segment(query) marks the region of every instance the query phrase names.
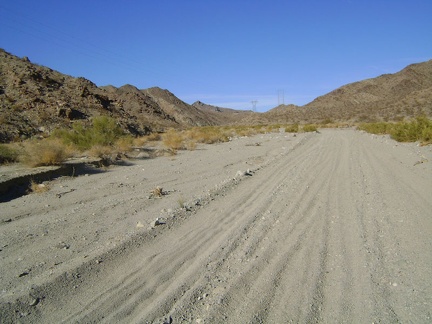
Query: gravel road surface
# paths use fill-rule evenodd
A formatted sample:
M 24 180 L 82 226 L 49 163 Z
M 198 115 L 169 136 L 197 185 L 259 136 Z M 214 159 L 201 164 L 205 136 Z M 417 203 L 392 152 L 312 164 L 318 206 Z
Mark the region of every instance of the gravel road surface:
M 228 143 L 200 146 L 194 151 L 180 152 L 177 156 L 131 161 L 129 166 L 113 167 L 77 177 L 62 177 L 48 183 L 50 191 L 25 196 L 0 204 L 0 323 L 11 323 L 316 323 L 432 323 L 432 147 L 397 143 L 385 136 L 376 136 L 348 129 L 302 134 L 267 134 L 235 139 Z

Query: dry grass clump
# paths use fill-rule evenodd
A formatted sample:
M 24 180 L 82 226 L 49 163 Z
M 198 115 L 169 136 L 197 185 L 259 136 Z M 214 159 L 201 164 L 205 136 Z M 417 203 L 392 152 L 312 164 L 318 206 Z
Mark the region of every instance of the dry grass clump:
M 162 197 L 162 196 L 167 194 L 168 193 L 164 192 L 162 187 L 156 186 L 158 187 L 153 188 L 150 192 L 150 198 L 158 198 Z
M 152 145 L 162 140 L 162 135 L 158 133 L 151 133 L 151 134 L 134 138 L 133 140 L 132 138 L 132 146 L 137 146 L 141 147 L 145 145 Z
M 147 136 L 146 136 L 149 142 L 150 141 L 160 141 L 162 137 L 160 133 L 152 133 Z
M 61 163 L 73 155 L 74 151 L 75 152 L 73 148 L 69 146 L 64 144 L 61 140 L 57 139 L 49 139 L 36 140 L 32 140 L 22 143 L 22 150 L 21 154 L 19 158 L 21 162 L 31 167 L 57 165 Z
M 124 153 L 127 152 L 131 151 L 133 146 L 134 140 L 131 136 L 123 136 L 116 140 L 113 146 L 116 151 Z
M 146 145 L 151 146 L 157 145 L 156 144 L 156 143 L 162 140 L 162 135 L 159 133 L 152 133 L 148 135 L 135 138 L 132 139 L 132 146 L 135 147 L 142 147 Z
M 245 137 L 252 136 L 263 132 L 262 131 L 263 126 L 259 125 L 260 126 L 239 126 L 232 128 L 232 133 L 234 136 Z
M 164 134 L 163 133 L 162 140 L 163 144 L 174 152 L 178 151 L 176 150 L 184 149 L 184 142 L 183 144 L 184 139 L 181 132 L 177 131 L 173 129 L 170 129 L 169 131 Z
M 220 143 L 229 141 L 229 135 L 227 131 L 222 127 L 208 126 L 203 127 L 195 127 L 184 132 L 184 138 L 190 140 L 194 141 L 197 143 L 203 143 L 207 144 Z
M 114 147 L 110 146 L 99 145 L 95 145 L 85 152 L 87 153 L 87 154 L 94 157 L 103 158 L 114 155 L 118 152 Z
M 164 145 L 175 153 L 178 150 L 195 150 L 197 143 L 203 143 L 207 144 L 220 143 L 229 141 L 230 133 L 226 129 L 222 127 L 207 126 L 205 127 L 196 127 L 186 130 L 181 131 L 172 129 L 162 135 L 162 141 Z
M 29 185 L 28 192 L 31 193 L 42 193 L 47 191 L 50 189 L 48 185 L 41 183 L 40 184 L 36 182 L 33 180 L 32 179 Z

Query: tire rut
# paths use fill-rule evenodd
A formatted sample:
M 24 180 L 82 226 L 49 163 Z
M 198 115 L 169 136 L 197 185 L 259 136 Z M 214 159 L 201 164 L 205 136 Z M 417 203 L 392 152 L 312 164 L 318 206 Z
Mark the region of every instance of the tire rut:
M 408 271 L 425 274 L 432 258 L 423 253 L 425 260 L 420 262 L 412 256 L 418 242 L 402 248 L 401 243 L 413 239 L 402 235 L 404 229 L 397 220 L 408 221 L 401 208 L 408 204 L 426 214 L 431 204 L 427 195 L 412 187 L 413 182 L 396 174 L 403 165 L 389 171 L 387 163 L 394 163 L 379 152 L 385 148 L 356 132 L 348 130 L 338 131 L 332 130 L 309 136 L 292 149 L 283 151 L 256 169 L 252 176 L 237 182 L 229 182 L 206 204 L 190 212 L 187 216 L 167 224 L 167 228 L 155 230 L 148 239 L 139 242 L 113 256 L 96 271 L 83 271 L 83 282 L 93 282 L 93 287 L 83 285 L 71 292 L 54 294 L 60 300 L 51 302 L 39 317 L 49 321 L 80 322 L 106 322 L 159 323 L 172 321 L 176 323 L 200 323 L 359 322 L 410 322 L 411 309 L 419 309 L 415 322 L 427 322 L 427 307 L 405 303 L 395 283 L 400 283 L 406 293 L 418 302 L 427 295 L 428 287 L 421 290 L 421 280 L 408 278 Z M 73 312 L 66 316 L 53 312 L 68 299 L 74 300 Z M 415 230 L 424 218 L 414 217 L 416 223 L 408 224 Z M 401 201 L 391 206 L 393 194 Z M 429 232 L 421 233 L 424 242 Z M 405 185 L 395 190 L 395 186 L 401 182 Z M 415 268 L 414 264 L 421 264 L 420 270 Z

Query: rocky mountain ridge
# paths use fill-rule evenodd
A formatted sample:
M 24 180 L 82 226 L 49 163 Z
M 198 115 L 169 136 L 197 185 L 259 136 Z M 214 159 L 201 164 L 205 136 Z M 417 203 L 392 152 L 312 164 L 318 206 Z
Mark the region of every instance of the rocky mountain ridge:
M 142 90 L 128 84 L 118 88 L 112 86 L 98 87 L 90 81 L 81 77 L 77 78 L 66 75 L 46 67 L 31 63 L 27 57 L 20 58 L 0 49 L 0 142 L 6 142 L 20 138 L 26 138 L 38 135 L 46 135 L 56 128 L 69 127 L 78 120 L 89 123 L 93 116 L 106 115 L 113 117 L 125 131 L 133 135 L 141 135 L 171 127 L 179 127 L 212 125 L 218 122 L 207 116 L 205 112 L 180 100 L 170 92 L 156 87 Z
M 281 122 L 313 122 L 318 123 L 328 121 L 352 122 L 397 121 L 407 117 L 412 117 L 421 115 L 432 117 L 432 59 L 426 62 L 413 64 L 394 74 L 386 74 L 373 78 L 348 84 L 317 98 L 304 106 L 299 107 L 294 105 L 280 106 L 265 113 L 263 117 L 269 120 L 277 120 Z
M 213 106 L 197 101 L 191 105 L 182 101 L 169 91 L 158 88 L 140 89 L 128 84 L 120 87 L 108 86 L 98 87 L 93 82 L 81 77 L 75 78 L 43 66 L 31 63 L 27 57 L 20 58 L 0 49 L 0 143 L 36 136 L 46 136 L 56 128 L 68 128 L 78 120 L 89 124 L 93 116 L 106 115 L 115 118 L 124 131 L 136 136 L 164 130 L 170 127 L 182 127 L 233 124 L 315 123 L 385 121 L 395 121 L 420 115 L 432 117 L 432 60 L 410 65 L 399 72 L 348 84 L 317 98 L 304 106 L 281 105 L 265 113 L 257 113 Z

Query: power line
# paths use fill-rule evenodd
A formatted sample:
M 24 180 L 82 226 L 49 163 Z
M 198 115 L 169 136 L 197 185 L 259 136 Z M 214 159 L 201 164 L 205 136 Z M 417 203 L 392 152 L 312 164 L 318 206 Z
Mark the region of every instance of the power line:
M 251 100 L 252 106 L 252 111 L 255 112 L 256 112 L 256 105 L 258 101 L 257 100 L 253 100 L 252 102 Z
M 283 106 L 284 104 L 284 91 L 283 89 L 279 89 L 278 92 L 278 106 L 282 104 Z

